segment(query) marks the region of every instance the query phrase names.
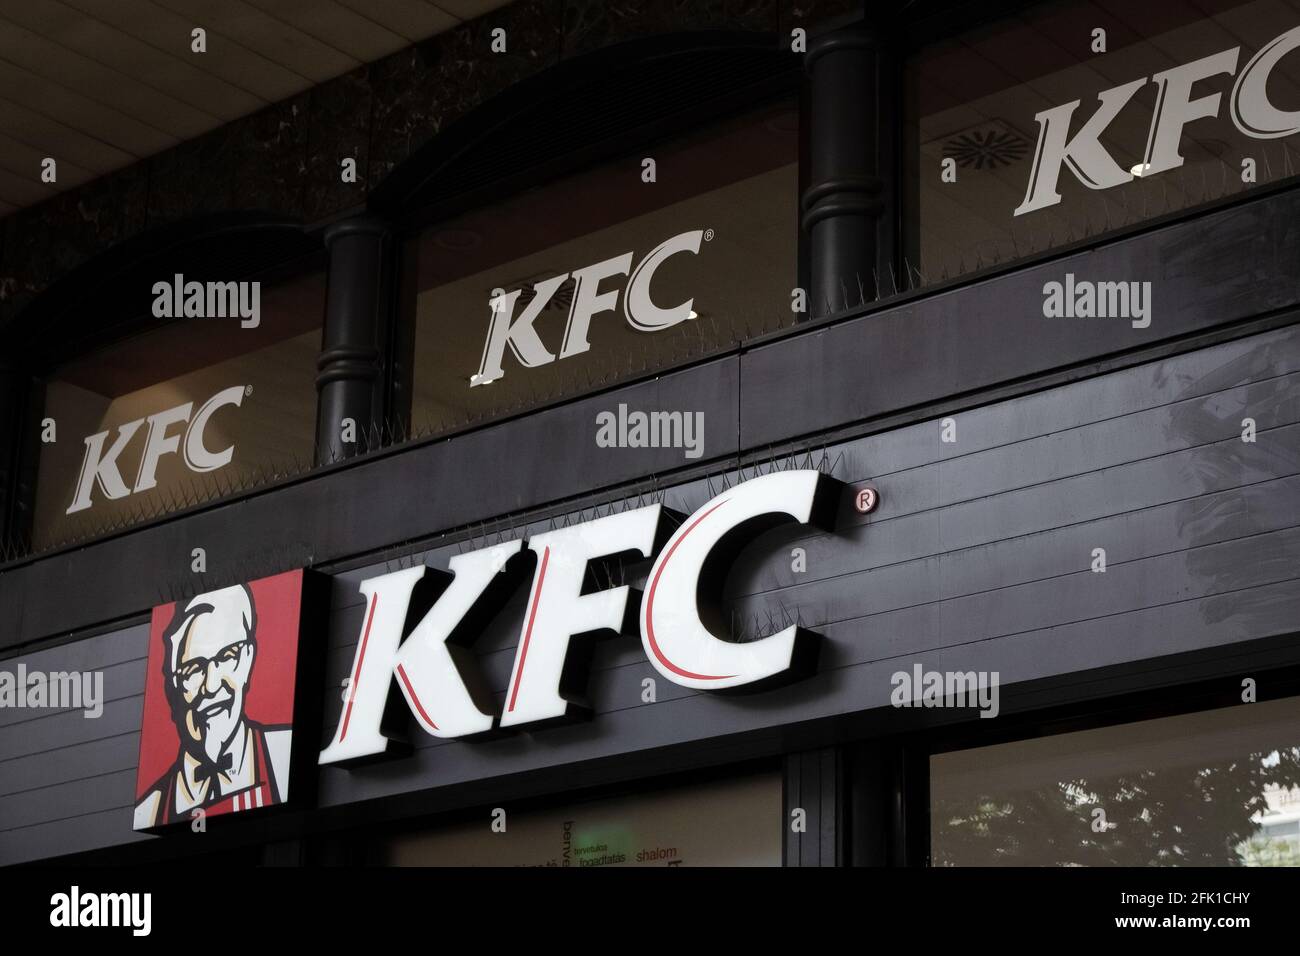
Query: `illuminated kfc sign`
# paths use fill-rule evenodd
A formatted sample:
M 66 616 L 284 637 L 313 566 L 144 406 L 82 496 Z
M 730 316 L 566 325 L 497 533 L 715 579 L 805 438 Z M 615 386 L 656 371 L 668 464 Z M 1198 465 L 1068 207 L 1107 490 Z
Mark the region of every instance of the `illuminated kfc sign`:
M 500 728 L 532 728 L 581 713 L 570 689 L 585 684 L 585 643 L 602 634 L 639 634 L 650 664 L 668 681 L 700 690 L 752 689 L 805 675 L 814 665 L 817 636 L 797 625 L 744 645 L 719 638 L 721 586 L 736 555 L 762 531 L 791 520 L 830 530 L 839 496 L 839 484 L 820 472 L 800 469 L 747 480 L 705 503 L 669 533 L 669 514 L 659 503 L 455 556 L 446 573 L 420 566 L 365 579 L 359 587 L 367 602 L 340 721 L 328 746 L 320 753 L 320 764 L 345 764 L 386 754 L 391 742 L 381 725 L 391 692 L 400 693 L 414 719 L 428 735 L 445 738 L 467 737 Z M 509 560 L 527 550 L 536 560 L 505 701 L 497 711 L 466 648 L 514 585 L 519 562 Z M 591 562 L 628 554 L 654 560 L 638 605 L 629 586 L 592 589 Z M 416 588 L 431 583 L 441 592 L 403 641 L 403 630 Z
M 530 729 L 583 714 L 575 697 L 586 685 L 589 642 L 607 634 L 639 635 L 650 664 L 668 681 L 699 690 L 754 689 L 795 679 L 813 671 L 819 636 L 797 625 L 746 644 L 721 639 L 721 590 L 736 556 L 760 534 L 789 520 L 831 530 L 843 486 L 816 470 L 795 470 L 753 478 L 719 494 L 684 519 L 657 503 L 454 556 L 445 572 L 421 565 L 365 579 L 358 585 L 366 604 L 341 715 L 318 764 L 347 764 L 380 757 L 391 750 L 384 715 L 399 693 L 415 722 L 429 735 L 444 738 L 470 737 L 498 729 Z M 288 800 L 292 760 L 309 770 L 314 751 L 293 752 L 295 737 L 316 737 L 302 726 L 317 701 L 303 697 L 319 680 L 303 668 L 319 655 L 298 653 L 321 642 L 299 638 L 321 629 L 317 618 L 306 624 L 308 608 L 324 609 L 324 577 L 300 570 L 212 591 L 156 608 L 152 619 L 136 792 L 135 829 L 152 829 L 216 814 L 256 811 Z M 505 700 L 496 706 L 469 646 L 532 566 L 532 576 Z M 642 593 L 625 585 L 600 588 L 592 563 L 628 555 L 653 561 Z
M 196 595 L 192 598 L 153 609 L 136 787 L 135 829 L 151 829 L 198 818 L 272 806 L 288 800 L 294 735 L 299 639 L 304 627 L 304 595 L 313 593 L 311 573 L 299 570 Z

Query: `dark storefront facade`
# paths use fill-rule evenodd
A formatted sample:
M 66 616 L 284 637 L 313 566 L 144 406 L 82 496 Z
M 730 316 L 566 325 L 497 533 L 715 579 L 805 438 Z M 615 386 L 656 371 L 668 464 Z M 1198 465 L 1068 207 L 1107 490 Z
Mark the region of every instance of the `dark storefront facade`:
M 1300 3 L 1284 0 L 1118 3 L 601 4 L 543 0 L 504 5 L 289 99 L 5 217 L 0 250 L 0 671 L 23 676 L 0 711 L 0 865 L 38 861 L 570 865 L 1295 865 L 1300 863 L 1300 48 Z M 95 708 L 52 700 L 56 674 L 102 686 Z M 213 298 L 257 282 L 257 307 L 211 316 Z M 45 675 L 49 697 L 33 700 L 25 675 Z

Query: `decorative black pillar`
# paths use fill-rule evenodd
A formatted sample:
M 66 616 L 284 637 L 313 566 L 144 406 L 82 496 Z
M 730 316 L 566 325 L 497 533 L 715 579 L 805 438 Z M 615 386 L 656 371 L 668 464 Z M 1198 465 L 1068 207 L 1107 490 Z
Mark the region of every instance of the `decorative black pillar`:
M 851 750 L 848 778 L 847 813 L 851 865 L 877 867 L 926 866 L 929 861 L 929 832 L 930 820 L 928 782 L 929 752 L 924 747 L 892 737 L 865 742 Z
M 844 771 L 842 755 L 836 747 L 786 754 L 784 762 L 784 792 L 783 853 L 785 866 L 835 867 L 844 864 L 846 831 Z
M 808 237 L 810 279 L 809 312 L 813 317 L 842 312 L 891 293 L 900 279 L 891 268 L 893 251 L 891 216 L 885 214 L 893 208 L 892 174 L 894 91 L 888 33 L 859 23 L 811 38 L 804 62 L 809 78 L 809 182 L 802 198 L 802 226 Z
M 338 222 L 327 228 L 323 236 L 329 252 L 329 276 L 322 351 L 319 357 L 316 383 L 319 394 L 316 449 L 317 464 L 345 459 L 377 444 L 384 413 L 384 354 L 391 297 L 391 238 L 386 224 L 375 218 L 359 217 Z M 347 421 L 352 421 L 355 441 L 345 441 Z
M 31 422 L 31 402 L 36 395 L 30 374 L 14 361 L 0 357 L 0 560 L 12 555 L 16 549 L 22 550 L 31 530 L 31 512 L 34 502 L 35 459 L 40 447 Z

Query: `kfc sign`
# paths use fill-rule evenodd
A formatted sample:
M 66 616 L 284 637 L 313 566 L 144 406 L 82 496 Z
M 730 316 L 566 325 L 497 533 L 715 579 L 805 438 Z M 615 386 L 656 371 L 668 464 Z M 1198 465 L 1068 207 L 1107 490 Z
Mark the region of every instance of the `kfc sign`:
M 92 493 L 96 485 L 106 499 L 119 499 L 157 486 L 156 472 L 160 459 L 165 455 L 180 453 L 190 470 L 201 473 L 219 469 L 233 460 L 233 445 L 219 451 L 210 451 L 204 440 L 204 431 L 214 413 L 225 406 L 239 406 L 250 389 L 238 385 L 217 392 L 194 412 L 192 401 L 121 425 L 111 445 L 105 450 L 110 431 L 99 432 L 84 438 L 86 449 L 73 501 L 65 513 L 69 514 L 92 508 Z M 142 455 L 131 486 L 127 485 L 118 466 L 118 459 L 140 429 L 148 422 Z M 184 426 L 184 431 L 168 432 L 174 426 Z
M 1142 164 L 1136 168 L 1145 178 L 1183 166 L 1184 160 L 1179 148 L 1184 127 L 1195 120 L 1218 117 L 1221 107 L 1221 92 L 1194 95 L 1194 86 L 1222 75 L 1236 75 L 1228 100 L 1228 116 L 1241 133 L 1257 139 L 1276 139 L 1300 132 L 1300 110 L 1282 110 L 1269 95 L 1269 77 L 1280 60 L 1300 45 L 1300 27 L 1296 27 L 1267 42 L 1237 73 L 1240 45 L 1154 74 L 1149 78 L 1157 87 L 1156 102 Z M 1040 133 L 1026 196 L 1013 215 L 1018 216 L 1058 204 L 1062 199 L 1056 187 L 1063 164 L 1088 188 L 1099 190 L 1131 182 L 1135 171 L 1122 167 L 1099 141 L 1107 127 L 1149 80 L 1143 77 L 1101 92 L 1098 97 L 1100 105 L 1090 118 L 1070 136 L 1071 119 L 1082 102 L 1078 99 L 1035 114 Z
M 521 365 L 531 368 L 554 362 L 557 357 L 540 338 L 533 324 L 559 289 L 571 276 L 576 284 L 558 357 L 562 359 L 589 351 L 588 333 L 592 317 L 607 311 L 614 311 L 620 302 L 618 289 L 598 290 L 601 282 L 618 276 L 629 275 L 622 302 L 623 314 L 631 328 L 649 333 L 674 326 L 692 317 L 693 298 L 669 308 L 658 307 L 651 297 L 651 284 L 656 270 L 667 258 L 680 253 L 698 254 L 702 240 L 712 239 L 712 231 L 697 230 L 672 237 L 653 249 L 633 267 L 633 252 L 627 253 L 535 283 L 533 297 L 517 317 L 515 311 L 523 290 L 518 289 L 495 296 L 491 301 L 492 315 L 479 372 L 470 379 L 471 387 L 488 384 L 504 376 L 502 363 L 507 345 Z
M 801 676 L 812 669 L 818 636 L 795 625 L 763 639 L 741 644 L 718 638 L 721 591 L 727 572 L 738 553 L 763 531 L 789 520 L 831 529 L 838 497 L 839 483 L 815 470 L 773 473 L 743 483 L 709 500 L 668 534 L 668 512 L 657 504 L 455 556 L 446 573 L 421 566 L 365 579 L 358 588 L 367 600 L 341 718 L 329 745 L 320 753 L 320 764 L 341 764 L 383 755 L 391 745 L 381 723 L 394 684 L 419 727 L 434 737 L 467 737 L 497 729 L 532 728 L 581 713 L 574 689 L 585 685 L 586 643 L 603 634 L 639 634 L 649 661 L 666 680 L 703 691 L 753 688 Z M 505 701 L 498 713 L 466 648 L 515 585 L 525 551 L 536 559 Z M 592 590 L 589 564 L 620 555 L 654 558 L 643 596 L 626 586 Z M 404 640 L 403 629 L 418 588 L 433 588 L 426 611 Z
M 297 695 L 298 655 L 309 572 L 298 570 L 198 595 L 188 600 L 155 608 L 152 616 L 137 778 L 134 829 L 150 829 L 219 814 L 251 810 L 281 803 L 288 799 Z

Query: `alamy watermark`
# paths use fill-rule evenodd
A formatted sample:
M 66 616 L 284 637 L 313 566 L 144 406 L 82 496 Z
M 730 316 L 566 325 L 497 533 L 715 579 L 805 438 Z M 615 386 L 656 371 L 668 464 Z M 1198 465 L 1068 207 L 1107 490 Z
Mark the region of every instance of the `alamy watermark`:
M 960 672 L 948 671 L 925 671 L 920 663 L 915 663 L 911 671 L 897 671 L 891 677 L 892 692 L 889 700 L 894 707 L 922 707 L 926 708 L 951 707 L 979 709 L 981 718 L 995 718 L 999 712 L 999 672 L 975 671 Z
M 63 671 L 51 672 L 28 670 L 25 664 L 19 663 L 14 671 L 0 670 L 0 708 L 63 709 L 81 709 L 86 719 L 100 718 L 104 710 L 103 671 Z
M 251 329 L 260 326 L 260 303 L 261 283 L 257 281 L 202 282 L 185 280 L 183 275 L 177 273 L 171 282 L 161 281 L 154 283 L 152 290 L 154 297 L 152 312 L 156 318 L 241 318 L 240 328 Z
M 1049 318 L 1129 318 L 1133 328 L 1148 328 L 1151 322 L 1152 282 L 1095 282 L 1088 280 L 1076 280 L 1073 273 L 1067 273 L 1064 282 L 1050 281 L 1043 285 L 1043 316 Z
M 152 894 L 148 892 L 85 892 L 77 885 L 73 885 L 67 893 L 56 893 L 51 896 L 50 926 L 57 928 L 129 928 L 136 937 L 151 935 Z
M 619 403 L 617 412 L 603 411 L 596 415 L 596 445 L 602 448 L 682 448 L 686 459 L 697 459 L 703 454 L 704 429 L 704 412 L 659 411 L 647 412 L 636 410 L 629 411 L 626 403 Z

